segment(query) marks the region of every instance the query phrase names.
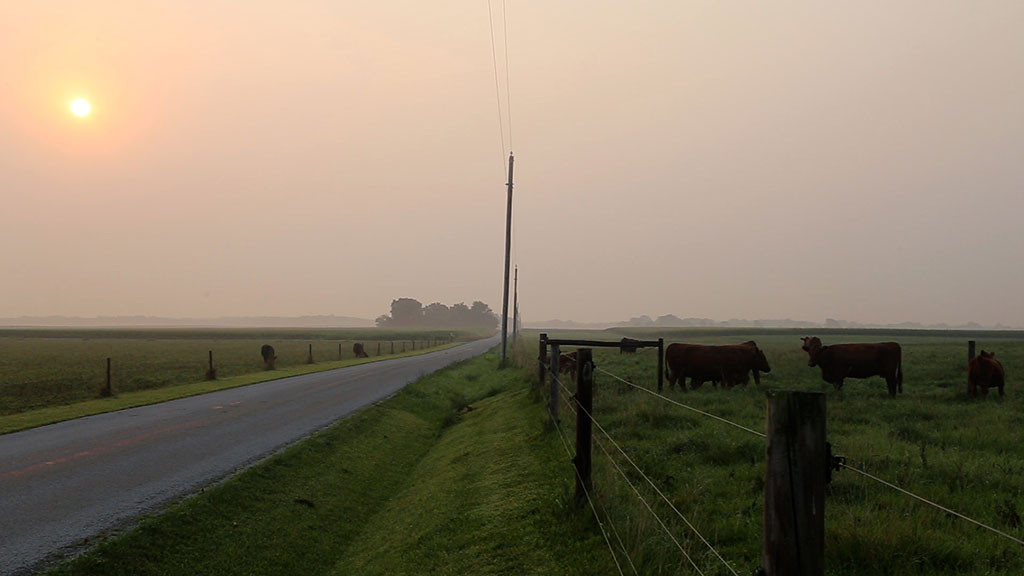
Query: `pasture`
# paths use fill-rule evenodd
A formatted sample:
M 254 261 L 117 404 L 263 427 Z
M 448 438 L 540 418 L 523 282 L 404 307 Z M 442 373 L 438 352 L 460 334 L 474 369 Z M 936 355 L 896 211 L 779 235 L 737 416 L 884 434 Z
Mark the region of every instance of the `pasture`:
M 357 341 L 363 342 L 370 357 L 378 356 L 378 341 L 381 355 L 397 354 L 412 352 L 414 340 L 420 350 L 431 341 L 438 345 L 453 333 L 446 331 L 407 331 L 364 329 L 5 329 L 0 331 L 0 417 L 43 408 L 78 403 L 95 399 L 106 380 L 106 358 L 112 358 L 111 379 L 114 394 L 167 388 L 203 381 L 208 367 L 208 351 L 213 351 L 218 380 L 264 372 L 269 377 L 283 375 L 291 369 L 307 366 L 311 344 L 314 363 L 321 369 L 337 367 L 353 360 L 352 344 Z M 262 344 L 272 344 L 277 354 L 276 371 L 266 371 L 260 352 Z M 463 340 L 473 338 L 469 333 L 457 333 L 455 338 Z M 340 345 L 342 364 L 338 364 Z
M 549 337 L 616 340 L 623 336 L 679 342 L 722 344 L 754 339 L 765 352 L 772 368 L 757 388 L 753 383 L 729 390 L 706 384 L 697 391 L 664 390 L 664 396 L 759 432 L 764 432 L 767 388 L 826 392 L 827 396 L 827 435 L 835 453 L 848 457 L 848 464 L 1020 539 L 1024 539 L 1024 448 L 1021 431 L 1024 420 L 1024 333 L 953 333 L 913 331 L 693 330 L 621 329 L 601 332 L 551 331 Z M 764 439 L 623 384 L 610 373 L 645 388 L 656 389 L 656 351 L 648 350 L 625 356 L 613 349 L 595 349 L 594 419 L 739 574 L 751 574 L 760 562 L 765 455 Z M 847 469 L 838 471 L 826 492 L 826 573 L 832 575 L 937 574 L 1024 574 L 1024 547 Z M 624 548 L 641 574 L 687 574 L 696 573 L 623 477 L 632 481 L 705 574 L 732 574 L 667 505 L 595 426 L 594 483 L 599 509 L 607 509 L 606 528 L 614 526 L 617 533 L 609 536 L 627 574 L 632 572 L 620 548 Z M 819 335 L 825 344 L 895 340 L 903 345 L 904 394 L 889 399 L 883 378 L 848 379 L 841 395 L 821 381 L 819 368 L 809 368 L 799 337 Z M 977 350 L 994 350 L 1007 371 L 1007 397 L 1000 399 L 994 389 L 986 398 L 969 400 L 966 393 L 967 339 L 977 340 Z M 562 428 L 571 435 L 576 421 L 567 403 L 562 402 Z M 524 366 L 535 372 L 533 353 Z M 625 474 L 610 464 L 605 448 Z M 564 376 L 564 385 L 574 391 L 574 384 Z

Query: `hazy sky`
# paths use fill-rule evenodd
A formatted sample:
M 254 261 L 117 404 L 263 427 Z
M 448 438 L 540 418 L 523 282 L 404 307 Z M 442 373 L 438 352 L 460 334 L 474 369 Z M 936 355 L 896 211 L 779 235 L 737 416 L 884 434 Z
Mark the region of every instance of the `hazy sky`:
M 508 1 L 512 148 L 516 152 L 515 241 L 523 316 L 529 319 L 616 320 L 638 315 L 903 321 L 1024 324 L 1024 1 L 785 2 Z M 501 139 L 486 1 L 122 1 L 0 0 L 0 315 L 130 315 L 192 316 L 337 314 L 374 318 L 399 296 L 449 303 L 481 299 L 500 311 L 508 128 L 500 0 L 492 0 L 505 131 Z M 93 115 L 78 120 L 67 109 L 76 95 L 92 100 Z

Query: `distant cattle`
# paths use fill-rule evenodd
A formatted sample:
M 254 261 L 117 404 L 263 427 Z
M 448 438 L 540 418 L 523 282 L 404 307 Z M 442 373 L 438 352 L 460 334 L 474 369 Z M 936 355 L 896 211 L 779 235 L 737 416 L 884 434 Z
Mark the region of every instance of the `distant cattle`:
M 625 337 L 620 340 L 620 347 L 619 345 L 620 354 L 625 353 L 630 353 L 628 354 L 636 353 L 640 341 L 632 338 Z
M 353 346 L 353 352 L 356 358 L 368 358 L 369 356 L 365 350 L 363 344 L 359 342 L 355 342 Z
M 576 350 L 572 352 L 560 354 L 559 363 L 559 374 L 568 373 L 575 380 L 578 354 Z
M 836 390 L 841 390 L 845 378 L 867 378 L 877 375 L 885 378 L 890 396 L 895 397 L 897 391 L 902 394 L 902 350 L 897 342 L 841 344 L 823 346 L 818 337 L 804 337 L 802 349 L 809 354 L 808 367 L 820 366 L 822 378 L 825 382 L 832 383 Z
M 266 344 L 261 347 L 261 355 L 264 361 L 265 368 L 269 370 L 274 370 L 277 357 L 274 348 L 270 345 Z
M 969 361 L 968 392 L 970 397 L 976 397 L 979 393 L 983 396 L 987 395 L 989 387 L 998 387 L 1000 397 L 1004 395 L 1005 375 L 1004 370 L 1000 362 L 995 359 L 995 353 L 986 352 L 982 349 L 981 354 Z
M 771 369 L 763 352 L 759 349 L 753 340 L 739 344 L 714 346 L 678 343 L 669 344 L 665 352 L 666 376 L 672 388 L 678 382 L 681 386 L 682 390 L 686 391 L 686 377 L 691 378 L 691 389 L 699 388 L 705 381 L 720 382 L 727 387 L 748 382 L 750 372 L 753 372 L 756 384 L 760 384 L 759 372 L 770 372 Z

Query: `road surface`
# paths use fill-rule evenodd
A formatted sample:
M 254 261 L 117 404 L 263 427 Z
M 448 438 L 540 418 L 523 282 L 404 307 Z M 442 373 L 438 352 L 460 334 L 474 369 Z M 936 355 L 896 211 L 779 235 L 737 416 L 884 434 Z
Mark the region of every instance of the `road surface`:
M 85 539 L 121 526 L 144 513 L 150 513 L 227 476 L 369 404 L 391 395 L 421 376 L 483 353 L 497 343 L 493 338 L 437 352 L 276 380 L 163 403 L 88 417 L 0 436 L 0 575 L 28 574 L 58 555 L 80 546 Z

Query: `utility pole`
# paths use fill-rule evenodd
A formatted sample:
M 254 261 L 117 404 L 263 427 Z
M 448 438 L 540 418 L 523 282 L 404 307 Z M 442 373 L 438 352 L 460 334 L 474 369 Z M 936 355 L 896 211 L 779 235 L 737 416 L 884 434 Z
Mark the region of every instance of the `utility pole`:
M 501 355 L 500 368 L 506 367 L 507 349 L 508 322 L 509 280 L 510 262 L 512 211 L 513 175 L 514 157 L 510 151 L 508 170 L 507 195 L 506 229 L 505 248 L 504 284 L 503 291 L 502 322 L 502 350 Z
M 519 327 L 518 295 L 518 265 L 515 269 L 513 288 L 513 324 L 512 335 L 513 333 L 512 342 L 513 346 L 515 346 L 517 338 Z

